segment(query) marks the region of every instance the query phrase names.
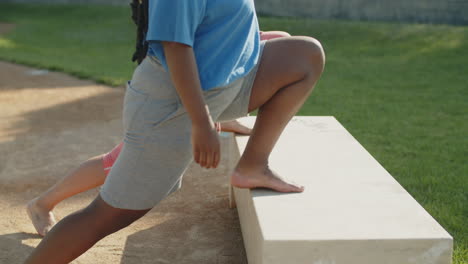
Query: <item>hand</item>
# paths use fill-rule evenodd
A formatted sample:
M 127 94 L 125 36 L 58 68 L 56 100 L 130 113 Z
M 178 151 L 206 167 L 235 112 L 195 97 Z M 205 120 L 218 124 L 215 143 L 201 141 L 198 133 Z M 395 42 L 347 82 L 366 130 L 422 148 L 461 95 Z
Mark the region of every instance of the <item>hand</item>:
M 199 164 L 201 167 L 210 168 L 215 168 L 218 166 L 220 159 L 220 144 L 216 127 L 210 118 L 209 124 L 202 125 L 192 124 L 192 141 L 194 157 L 195 162 Z

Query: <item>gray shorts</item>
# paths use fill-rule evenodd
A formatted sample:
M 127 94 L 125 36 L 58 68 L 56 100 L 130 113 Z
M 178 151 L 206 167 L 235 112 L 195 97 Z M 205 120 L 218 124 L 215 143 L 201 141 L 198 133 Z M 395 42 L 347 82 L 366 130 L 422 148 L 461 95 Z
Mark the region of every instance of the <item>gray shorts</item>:
M 147 57 L 136 69 L 131 81 L 127 86 L 124 102 L 123 118 L 124 136 L 124 142 L 123 147 L 106 180 L 100 191 L 101 198 L 110 205 L 116 208 L 138 210 L 150 209 L 173 192 L 181 188 L 182 176 L 193 158 L 191 140 L 191 122 L 171 81 L 170 76 L 155 57 Z M 248 107 L 251 91 L 258 67 L 258 63 L 246 76 L 233 82 L 227 86 L 214 88 L 203 92 L 205 102 L 209 107 L 210 113 L 214 121 L 227 121 L 248 115 Z M 265 43 L 261 42 L 260 57 Z

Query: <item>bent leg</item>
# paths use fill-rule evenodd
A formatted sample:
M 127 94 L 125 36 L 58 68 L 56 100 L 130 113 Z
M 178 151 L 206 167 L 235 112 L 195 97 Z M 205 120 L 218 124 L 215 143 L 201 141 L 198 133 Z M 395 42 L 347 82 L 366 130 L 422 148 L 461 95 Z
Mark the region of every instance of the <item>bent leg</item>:
M 94 157 L 83 163 L 45 192 L 38 197 L 30 201 L 27 205 L 26 209 L 29 217 L 38 233 L 43 236 L 49 231 L 56 222 L 52 210 L 57 204 L 66 199 L 77 194 L 94 188 L 103 184 L 112 166 L 120 153 L 123 143 L 120 143 L 109 152 L 105 154 Z
M 52 264 L 62 264 L 70 262 L 86 251 L 101 239 L 108 235 L 117 231 L 129 225 L 146 214 L 151 209 L 145 210 L 128 210 L 111 207 L 98 196 L 88 207 L 68 216 L 59 222 L 46 236 L 24 263 L 29 264 L 41 264 L 45 263 Z
M 233 121 L 228 121 L 220 123 L 221 129 L 221 131 L 238 133 L 239 134 L 250 135 L 252 131 L 252 129 L 245 126 L 241 124 L 236 120 L 231 120 Z M 282 37 L 288 37 L 292 36 L 288 33 L 283 31 L 263 31 L 265 32 L 260 32 L 260 36 L 261 40 L 269 40 Z
M 323 49 L 318 41 L 309 37 L 291 37 L 271 40 L 266 43 L 251 93 L 249 104 L 249 112 L 258 108 L 259 110 L 253 130 L 244 152 L 231 178 L 232 185 L 241 188 L 248 188 L 263 187 L 282 192 L 303 192 L 303 187 L 289 183 L 268 168 L 268 158 L 280 135 L 289 121 L 297 112 L 311 93 L 323 70 L 325 57 Z
M 43 236 L 50 230 L 55 223 L 55 219 L 52 211 L 55 206 L 62 201 L 74 195 L 91 189 L 101 185 L 104 183 L 106 176 L 103 169 L 102 161 L 103 155 L 100 155 L 88 160 L 72 171 L 49 189 L 38 197 L 30 201 L 27 205 L 26 210 L 37 232 Z

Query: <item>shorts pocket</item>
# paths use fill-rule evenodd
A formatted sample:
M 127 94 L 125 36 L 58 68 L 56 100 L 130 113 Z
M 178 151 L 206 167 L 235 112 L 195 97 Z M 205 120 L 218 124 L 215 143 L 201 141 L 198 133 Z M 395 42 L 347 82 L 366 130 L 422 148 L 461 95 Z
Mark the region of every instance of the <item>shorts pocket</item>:
M 122 118 L 124 130 L 129 130 L 138 120 L 139 113 L 141 112 L 148 100 L 148 95 L 139 91 L 135 89 L 127 82 L 127 87 L 124 99 L 123 113 Z

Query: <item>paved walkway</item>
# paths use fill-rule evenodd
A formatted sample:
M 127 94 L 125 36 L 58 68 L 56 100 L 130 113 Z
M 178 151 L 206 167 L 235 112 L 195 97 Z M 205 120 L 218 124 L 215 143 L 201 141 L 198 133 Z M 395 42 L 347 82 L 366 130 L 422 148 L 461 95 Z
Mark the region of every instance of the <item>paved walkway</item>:
M 51 72 L 0 62 L 0 248 L 0 264 L 20 263 L 40 241 L 24 210 L 25 203 L 48 188 L 67 172 L 89 157 L 106 152 L 119 142 L 121 137 L 121 109 L 124 88 L 112 88 L 77 79 L 61 73 Z M 150 263 L 193 264 L 228 263 L 239 264 L 246 263 L 237 212 L 227 208 L 227 168 L 221 167 L 216 171 L 209 171 L 192 164 L 183 182 L 183 188 L 160 204 L 147 215 L 129 227 L 104 239 L 73 263 L 94 264 L 107 263 L 137 264 Z M 87 205 L 98 194 L 96 189 L 69 199 L 60 204 L 54 211 L 59 219 Z

